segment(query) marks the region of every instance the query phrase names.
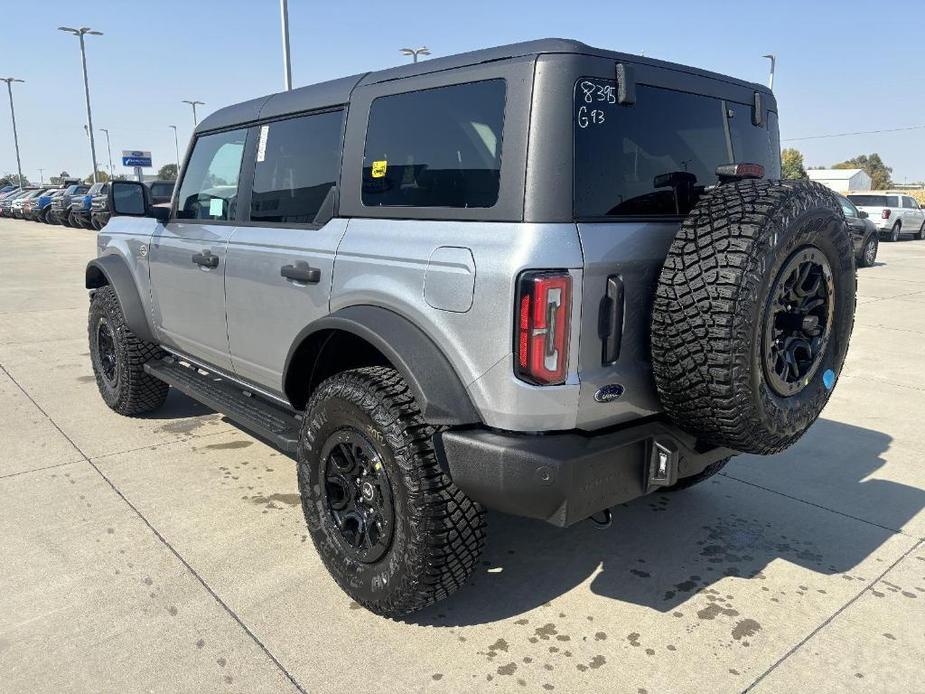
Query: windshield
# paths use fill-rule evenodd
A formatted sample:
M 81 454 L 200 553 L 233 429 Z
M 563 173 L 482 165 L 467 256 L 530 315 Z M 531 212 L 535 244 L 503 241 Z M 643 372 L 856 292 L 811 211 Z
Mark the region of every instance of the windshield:
M 574 95 L 575 144 L 574 177 L 575 182 L 574 207 L 577 218 L 628 216 L 674 216 L 688 214 L 705 188 L 718 183 L 717 166 L 734 162 L 762 164 L 769 178 L 779 177 L 779 153 L 772 152 L 776 145 L 776 118 L 772 127 L 753 125 L 750 106 L 699 95 L 648 86 L 638 86 L 636 103 L 630 107 L 617 104 L 615 80 L 583 79 L 577 82 Z

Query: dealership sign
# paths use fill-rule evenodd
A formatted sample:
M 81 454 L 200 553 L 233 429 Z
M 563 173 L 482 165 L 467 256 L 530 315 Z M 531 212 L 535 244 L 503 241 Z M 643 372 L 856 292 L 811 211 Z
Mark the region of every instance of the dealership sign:
M 152 167 L 152 156 L 150 151 L 128 150 L 122 150 L 122 165 L 125 167 Z

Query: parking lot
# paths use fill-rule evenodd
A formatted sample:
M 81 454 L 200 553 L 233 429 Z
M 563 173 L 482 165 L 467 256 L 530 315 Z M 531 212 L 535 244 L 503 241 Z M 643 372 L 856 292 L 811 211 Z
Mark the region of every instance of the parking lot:
M 97 393 L 87 353 L 84 265 L 96 253 L 94 232 L 0 219 L 0 451 L 0 689 L 7 691 L 561 691 L 565 692 L 762 691 L 907 691 L 925 678 L 925 429 L 925 348 L 925 242 L 882 243 L 878 264 L 859 273 L 857 318 L 846 369 L 822 418 L 794 448 L 773 458 L 739 457 L 717 479 L 678 495 L 652 495 L 615 509 L 613 526 L 603 532 L 587 522 L 565 529 L 491 513 L 484 563 L 467 590 L 403 623 L 379 618 L 352 604 L 325 572 L 305 533 L 293 462 L 186 397 L 172 391 L 166 407 L 145 418 L 123 419 L 107 409 Z

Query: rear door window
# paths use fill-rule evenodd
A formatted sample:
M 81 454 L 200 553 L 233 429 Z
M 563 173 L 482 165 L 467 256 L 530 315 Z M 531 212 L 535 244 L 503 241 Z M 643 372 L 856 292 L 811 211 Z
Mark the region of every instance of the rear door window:
M 313 223 L 326 197 L 336 184 L 341 154 L 344 112 L 339 110 L 273 122 L 260 126 L 250 216 L 251 221 L 273 223 Z
M 178 219 L 221 220 L 234 220 L 238 181 L 246 136 L 246 128 L 224 132 L 201 136 L 197 140 L 185 171 L 179 193 L 177 215 Z
M 770 178 L 779 176 L 780 169 L 776 120 L 765 119 L 773 128 L 753 125 L 749 106 L 710 97 L 643 85 L 636 88 L 637 102 L 631 106 L 617 105 L 615 81 L 602 79 L 581 79 L 576 84 L 574 98 L 574 207 L 577 218 L 636 216 L 675 216 L 688 214 L 706 187 L 717 184 L 716 167 L 733 162 L 761 164 Z
M 371 104 L 363 166 L 362 202 L 366 206 L 383 206 L 485 208 L 494 206 L 498 199 L 505 103 L 505 82 L 501 78 L 380 97 Z

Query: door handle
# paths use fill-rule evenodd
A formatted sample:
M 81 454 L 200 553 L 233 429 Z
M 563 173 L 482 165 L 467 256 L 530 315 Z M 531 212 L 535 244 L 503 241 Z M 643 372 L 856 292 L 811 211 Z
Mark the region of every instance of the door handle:
M 305 261 L 300 261 L 293 265 L 285 265 L 281 267 L 280 275 L 286 279 L 309 284 L 314 284 L 319 282 L 321 278 L 321 269 L 310 267 Z
M 210 250 L 205 250 L 201 253 L 197 253 L 192 256 L 192 262 L 202 267 L 214 269 L 218 267 L 219 263 L 219 259 L 217 255 L 212 255 Z

